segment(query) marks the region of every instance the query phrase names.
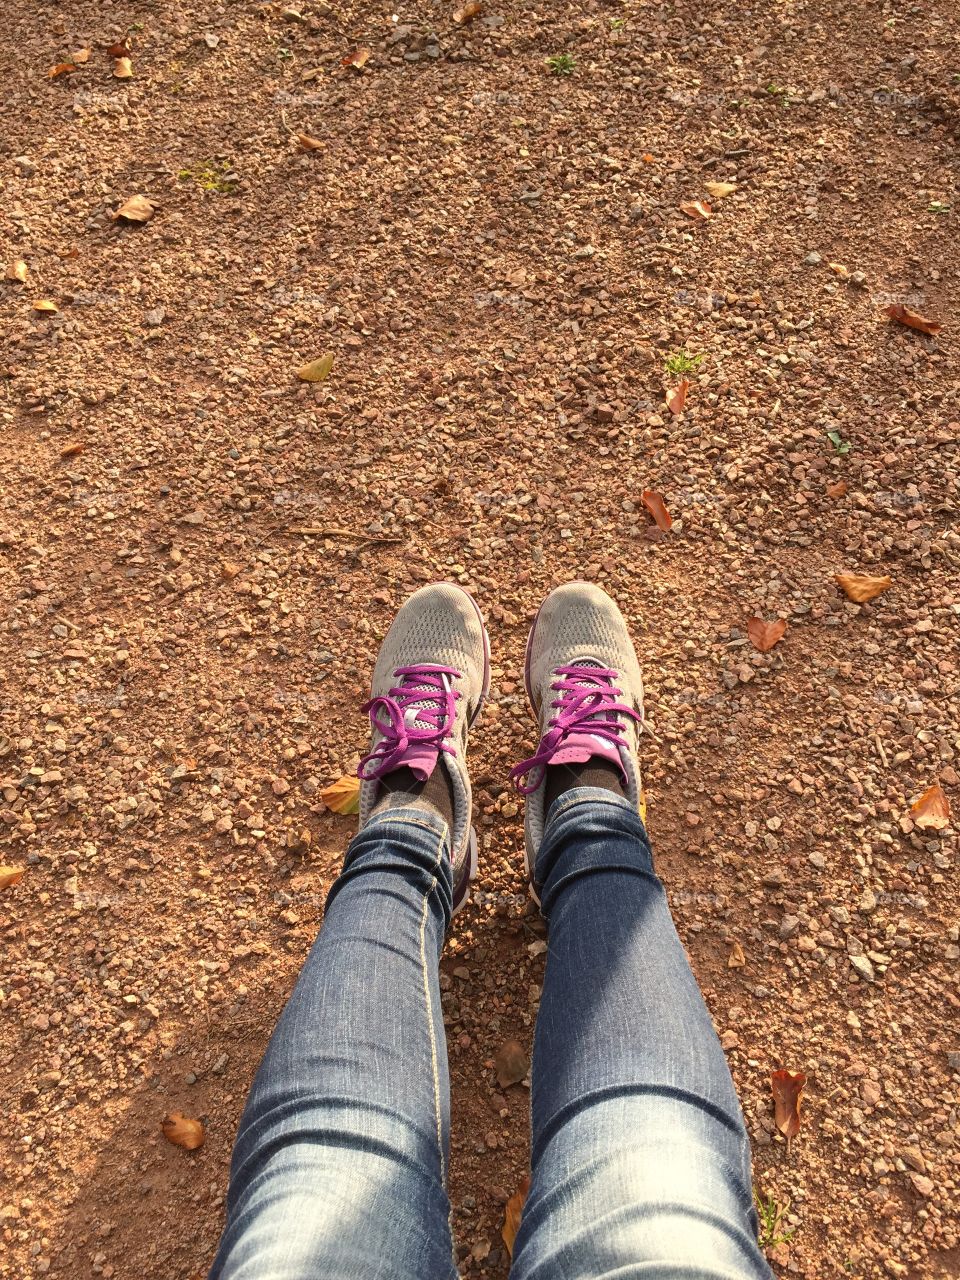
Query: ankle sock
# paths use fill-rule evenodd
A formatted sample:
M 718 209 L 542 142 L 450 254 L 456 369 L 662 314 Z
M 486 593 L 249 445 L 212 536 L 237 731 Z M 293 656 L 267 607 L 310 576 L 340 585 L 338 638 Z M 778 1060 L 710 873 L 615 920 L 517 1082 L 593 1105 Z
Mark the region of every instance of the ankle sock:
M 544 813 L 548 812 L 554 800 L 567 791 L 575 787 L 593 787 L 606 789 L 623 798 L 626 794 L 619 767 L 611 762 L 595 757 L 581 764 L 561 765 L 549 766 L 546 771 L 544 803 L 545 807 Z
M 447 769 L 438 761 L 427 781 L 420 781 L 411 769 L 405 766 L 383 776 L 380 780 L 380 790 L 373 810 L 374 814 L 388 807 L 417 807 L 436 812 L 453 828 L 453 792 Z

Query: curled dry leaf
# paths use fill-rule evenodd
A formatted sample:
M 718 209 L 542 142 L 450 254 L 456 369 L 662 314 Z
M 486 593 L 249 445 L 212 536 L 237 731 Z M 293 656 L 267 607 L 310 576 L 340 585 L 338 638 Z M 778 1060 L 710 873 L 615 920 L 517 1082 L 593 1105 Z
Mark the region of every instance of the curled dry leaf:
M 301 133 L 296 133 L 295 137 L 301 149 L 307 151 L 323 150 L 324 143 L 308 135 Z
M 123 79 L 130 78 L 134 75 L 131 62 L 130 57 L 119 57 L 115 59 L 112 75 L 116 78 Z
M 705 189 L 712 199 L 719 200 L 734 193 L 737 189 L 737 184 L 729 182 L 706 182 L 704 185 Z
M 771 1085 L 775 1106 L 775 1120 L 777 1127 L 788 1139 L 796 1136 L 800 1128 L 800 1106 L 803 1089 L 807 1081 L 806 1073 L 777 1070 L 772 1073 Z
M 712 215 L 712 207 L 707 202 L 699 201 L 686 201 L 679 204 L 679 209 L 692 218 L 699 219 L 709 219 Z
M 91 54 L 91 49 L 85 46 L 71 55 L 71 59 L 75 65 L 82 65 L 89 61 Z
M 6 269 L 5 275 L 8 280 L 13 280 L 22 282 L 26 282 L 29 273 L 27 264 L 23 259 L 18 259 L 9 264 Z
M 106 47 L 105 51 L 108 56 L 114 58 L 130 57 L 130 51 L 124 42 L 116 42 Z
M 911 813 L 916 824 L 919 828 L 940 831 L 950 825 L 951 810 L 948 798 L 939 784 L 932 784 L 911 807 Z
M 368 47 L 362 47 L 342 59 L 342 65 L 347 66 L 352 66 L 358 69 L 362 69 L 370 57 L 372 50 Z
M 77 66 L 72 62 L 65 62 L 56 65 L 50 68 L 47 74 L 50 79 L 56 78 L 60 76 L 77 70 Z
M 462 25 L 470 21 L 482 13 L 482 4 L 475 0 L 471 0 L 471 2 L 465 4 L 453 13 L 453 20 L 457 25 Z
M 353 775 L 344 775 L 319 793 L 320 798 L 329 809 L 338 814 L 355 814 L 359 812 L 360 804 L 360 779 Z
M 517 1040 L 509 1039 L 499 1049 L 494 1059 L 497 1080 L 502 1089 L 523 1080 L 529 1070 L 530 1062 L 522 1046 Z
M 761 652 L 768 652 L 782 639 L 787 627 L 786 621 L 780 620 L 769 622 L 755 617 L 748 619 L 747 628 L 748 637 L 755 648 Z
M 850 600 L 859 603 L 867 602 L 877 597 L 889 588 L 892 584 L 892 579 L 888 576 L 876 577 L 851 573 L 836 574 L 836 581 Z
M 644 490 L 641 494 L 641 501 L 643 505 L 653 518 L 658 527 L 665 532 L 671 528 L 673 521 L 667 509 L 662 495 L 655 491 Z
M 745 955 L 741 944 L 733 940 L 727 964 L 727 968 L 740 968 L 745 966 Z
M 0 866 L 0 889 L 5 889 L 18 883 L 24 875 L 25 869 L 21 867 L 8 866 Z
M 842 497 L 847 493 L 848 487 L 847 482 L 841 479 L 840 481 L 833 483 L 827 485 L 826 490 L 827 496 L 833 499 L 838 499 Z
M 893 304 L 885 308 L 885 314 L 892 320 L 929 335 L 934 335 L 940 332 L 943 325 L 939 322 L 925 318 L 902 304 Z
M 38 312 L 47 313 L 56 313 L 59 309 L 53 301 L 48 299 L 37 299 L 32 304 L 32 308 Z
M 831 262 L 827 264 L 829 269 L 835 273 L 840 279 L 845 281 L 850 278 L 851 273 L 846 266 L 837 262 Z
M 136 194 L 131 197 L 114 212 L 113 216 L 114 220 L 123 219 L 130 222 L 143 223 L 149 220 L 154 214 L 156 207 L 154 203 L 146 197 L 140 194 Z
M 204 1127 L 199 1120 L 187 1117 L 179 1112 L 173 1112 L 161 1121 L 161 1127 L 165 1138 L 171 1143 L 187 1150 L 195 1150 L 202 1146 L 205 1139 Z
M 64 459 L 72 457 L 84 452 L 85 446 L 83 442 L 77 441 L 68 444 L 61 448 L 59 458 Z
M 530 1188 L 530 1176 L 525 1174 L 517 1191 L 508 1201 L 505 1210 L 505 1219 L 501 1234 L 510 1257 L 512 1258 L 514 1244 L 521 1220 L 523 1208 Z
M 669 411 L 675 415 L 679 415 L 683 412 L 690 385 L 689 379 L 683 379 L 677 387 L 667 392 L 665 400 L 666 405 Z
M 328 376 L 332 369 L 334 361 L 334 355 L 331 351 L 321 357 L 297 369 L 297 376 L 300 380 L 312 382 L 323 382 Z

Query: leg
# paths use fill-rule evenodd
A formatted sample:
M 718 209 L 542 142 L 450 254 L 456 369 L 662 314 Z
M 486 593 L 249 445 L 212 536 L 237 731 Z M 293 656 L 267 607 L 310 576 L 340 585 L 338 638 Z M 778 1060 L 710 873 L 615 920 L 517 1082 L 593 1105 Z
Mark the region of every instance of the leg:
M 454 1277 L 448 1202 L 444 1182 L 448 1146 L 449 1100 L 446 1052 L 438 983 L 438 960 L 451 910 L 452 883 L 446 823 L 422 809 L 391 809 L 373 817 L 352 842 L 341 875 L 331 891 L 324 924 L 269 1045 L 244 1112 L 232 1162 L 227 1223 L 210 1280 L 416 1280 Z
M 639 815 L 627 801 L 606 790 L 581 788 L 568 791 L 552 805 L 536 868 L 544 912 L 550 922 L 549 949 L 534 1049 L 532 1183 L 518 1238 L 512 1275 L 518 1280 L 656 1276 L 658 1280 L 739 1280 L 771 1276 L 756 1242 L 748 1141 L 726 1061 L 673 923 Z

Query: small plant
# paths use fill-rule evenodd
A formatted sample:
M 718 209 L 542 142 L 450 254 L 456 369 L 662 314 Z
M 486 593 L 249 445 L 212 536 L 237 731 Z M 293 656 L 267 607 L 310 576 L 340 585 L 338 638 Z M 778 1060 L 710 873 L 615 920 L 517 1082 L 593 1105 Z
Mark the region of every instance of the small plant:
M 775 83 L 770 83 L 766 88 L 766 92 L 772 96 L 777 97 L 780 101 L 782 105 L 787 105 L 790 97 L 789 90 Z
M 282 60 L 287 60 L 293 57 L 292 51 L 287 47 L 282 47 L 282 46 L 277 49 L 277 57 Z
M 932 200 L 928 206 L 928 211 L 938 214 L 942 214 L 946 213 L 950 210 L 951 204 L 937 200 Z
M 178 174 L 179 181 L 192 180 L 200 189 L 208 193 L 231 194 L 236 190 L 237 176 L 227 162 L 217 161 L 206 161 L 194 169 L 181 169 Z
M 700 354 L 692 356 L 683 349 L 670 355 L 664 362 L 664 368 L 666 373 L 673 376 L 681 376 L 697 372 L 704 357 Z
M 768 1249 L 789 1241 L 795 1233 L 794 1229 L 784 1230 L 784 1220 L 791 1204 L 789 1198 L 782 1207 L 771 1194 L 764 1200 L 755 1191 L 754 1196 L 759 1222 L 758 1240 L 761 1248 Z
M 562 53 L 550 57 L 546 59 L 546 64 L 551 74 L 559 76 L 566 76 L 572 74 L 575 66 L 575 58 L 570 54 L 566 53 Z
M 610 21 L 611 30 L 618 31 L 624 29 L 627 20 L 623 18 L 611 18 Z
M 839 432 L 835 430 L 831 430 L 826 433 L 828 439 L 838 454 L 843 456 L 849 453 L 852 448 L 851 442 L 845 440 Z

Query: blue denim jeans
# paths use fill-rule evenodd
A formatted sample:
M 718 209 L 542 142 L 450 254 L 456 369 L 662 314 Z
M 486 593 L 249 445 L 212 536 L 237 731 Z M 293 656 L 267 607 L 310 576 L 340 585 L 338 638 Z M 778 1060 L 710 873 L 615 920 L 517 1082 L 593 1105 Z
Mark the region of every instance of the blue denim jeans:
M 727 1063 L 672 921 L 642 822 L 626 801 L 605 790 L 579 787 L 563 794 L 551 808 L 536 871 L 549 928 L 549 947 L 533 1057 L 531 1186 L 514 1250 L 511 1280 L 633 1280 L 769 1280 L 771 1273 L 756 1242 L 748 1141 Z M 233 1157 L 226 1225 L 210 1280 L 450 1280 L 456 1276 L 446 1182 L 449 1147 L 449 1086 L 437 966 L 452 908 L 447 825 L 428 811 L 413 807 L 377 815 L 353 840 L 328 901 L 324 924 L 267 1049 L 244 1111 Z

